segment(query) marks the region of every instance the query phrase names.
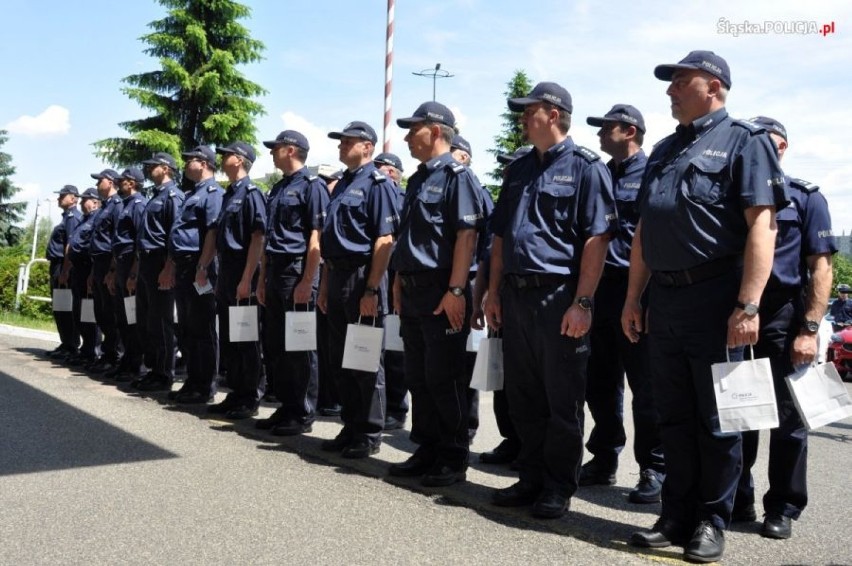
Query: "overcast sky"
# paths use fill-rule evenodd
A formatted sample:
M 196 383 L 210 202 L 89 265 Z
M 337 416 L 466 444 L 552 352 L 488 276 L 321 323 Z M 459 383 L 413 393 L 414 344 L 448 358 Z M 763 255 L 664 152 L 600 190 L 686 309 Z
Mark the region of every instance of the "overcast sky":
M 432 98 L 432 81 L 412 74 L 439 64 L 455 76 L 437 81 L 437 99 L 454 110 L 463 135 L 473 144 L 473 168 L 483 179 L 495 163 L 486 151 L 500 130 L 506 84 L 516 70 L 524 69 L 533 81 L 557 81 L 569 90 L 574 100 L 574 124 L 570 133 L 576 142 L 599 152 L 595 129 L 585 125 L 585 116 L 601 115 L 617 102 L 633 104 L 643 112 L 647 124 L 646 149 L 674 130 L 664 83 L 652 77 L 656 64 L 676 62 L 692 49 L 710 49 L 726 58 L 733 72 L 728 108 L 733 117 L 774 116 L 788 127 L 790 147 L 782 164 L 789 175 L 818 183 L 829 201 L 836 235 L 852 231 L 852 148 L 844 133 L 852 122 L 850 106 L 852 79 L 852 3 L 836 1 L 807 2 L 775 1 L 697 3 L 545 0 L 528 4 L 498 0 L 396 0 L 393 105 L 394 118 L 408 116 L 422 102 Z M 4 34 L 0 47 L 6 71 L 0 99 L 0 127 L 10 132 L 3 151 L 12 154 L 20 200 L 28 201 L 30 219 L 35 203 L 68 182 L 84 189 L 92 184 L 89 174 L 105 167 L 93 154 L 93 141 L 125 134 L 117 123 L 148 115 L 119 91 L 126 75 L 158 69 L 158 62 L 145 55 L 139 37 L 148 32 L 147 24 L 166 13 L 154 0 L 82 0 L 62 3 L 13 2 L 4 7 Z M 325 135 L 352 120 L 366 120 L 382 135 L 386 6 L 385 0 L 293 2 L 247 1 L 254 12 L 243 24 L 266 45 L 265 59 L 242 70 L 270 92 L 262 100 L 267 114 L 257 119 L 258 139 L 272 139 L 284 128 L 301 130 L 313 146 L 307 162 L 338 165 L 336 143 Z M 392 127 L 392 150 L 402 157 L 407 174 L 416 167 L 402 141 L 403 130 Z M 252 176 L 260 176 L 274 169 L 267 151 L 262 146 Z M 766 33 L 736 34 L 724 31 L 745 23 L 771 27 Z M 833 33 L 795 33 L 833 25 Z

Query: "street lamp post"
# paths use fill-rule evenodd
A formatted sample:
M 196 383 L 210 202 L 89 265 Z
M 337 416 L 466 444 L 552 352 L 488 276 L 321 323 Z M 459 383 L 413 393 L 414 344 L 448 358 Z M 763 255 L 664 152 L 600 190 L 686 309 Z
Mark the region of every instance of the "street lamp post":
M 454 75 L 445 70 L 441 69 L 441 64 L 437 63 L 433 69 L 425 69 L 419 72 L 413 72 L 414 75 L 428 78 L 431 77 L 433 82 L 433 101 L 436 101 L 436 82 L 438 78 L 449 78 L 454 76 Z

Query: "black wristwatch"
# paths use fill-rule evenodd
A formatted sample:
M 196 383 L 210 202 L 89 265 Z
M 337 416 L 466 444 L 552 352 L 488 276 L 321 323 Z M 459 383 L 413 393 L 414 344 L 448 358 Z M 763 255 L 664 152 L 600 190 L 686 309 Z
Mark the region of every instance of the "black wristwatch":
M 375 287 L 365 287 L 364 297 L 365 296 L 374 296 L 378 294 L 379 290 L 379 288 Z
M 810 320 L 805 320 L 803 324 L 803 328 L 810 333 L 817 333 L 820 327 L 820 323 L 816 321 Z
M 454 296 L 456 297 L 460 297 L 464 295 L 464 288 L 462 287 L 449 287 L 448 291 Z
M 593 306 L 593 301 L 591 297 L 586 296 L 576 297 L 575 303 L 579 306 L 584 310 L 588 311 L 592 310 Z
M 744 311 L 745 315 L 749 317 L 753 317 L 757 315 L 759 311 L 759 305 L 754 303 L 750 303 L 746 304 L 738 301 L 736 304 L 736 307 Z

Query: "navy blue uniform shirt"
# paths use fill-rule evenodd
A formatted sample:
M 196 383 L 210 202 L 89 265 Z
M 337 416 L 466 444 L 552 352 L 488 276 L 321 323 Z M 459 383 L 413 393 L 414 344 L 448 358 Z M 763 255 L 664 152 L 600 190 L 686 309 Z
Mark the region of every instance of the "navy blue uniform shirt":
M 310 235 L 313 230 L 321 230 L 324 224 L 325 212 L 329 202 L 329 195 L 326 183 L 318 177 L 309 175 L 308 168 L 304 167 L 289 176 L 285 177 L 273 186 L 267 206 L 266 249 L 267 255 L 303 255 L 307 252 Z
M 642 247 L 644 260 L 651 271 L 681 271 L 714 260 L 743 253 L 748 229 L 743 210 L 757 206 L 774 206 L 781 210 L 788 202 L 781 169 L 772 142 L 763 129 L 750 123 L 732 119 L 723 108 L 697 119 L 688 126 L 678 126 L 675 132 L 657 144 L 649 157 L 639 198 L 642 223 Z
M 112 246 L 115 228 L 123 208 L 123 203 L 118 194 L 115 194 L 103 202 L 99 212 L 93 221 L 91 240 L 89 248 L 90 255 L 94 257 L 103 255 L 112 254 Z
M 251 242 L 252 234 L 257 231 L 264 231 L 267 223 L 266 206 L 264 195 L 251 181 L 250 177 L 246 176 L 230 184 L 224 196 L 221 210 L 216 222 L 217 236 L 217 251 L 223 255 L 236 254 L 243 255 L 248 252 Z
M 495 205 L 491 194 L 486 187 L 482 187 L 483 209 L 483 219 L 480 225 L 479 232 L 477 238 L 477 243 L 470 272 L 471 274 L 475 274 L 478 270 L 478 266 L 479 262 L 484 260 L 490 253 L 492 238 L 490 223 L 493 213 Z
M 618 230 L 613 236 L 610 242 L 605 264 L 610 268 L 625 270 L 629 268 L 632 241 L 639 218 L 639 210 L 637 199 L 647 161 L 647 157 L 643 150 L 639 151 L 617 165 L 612 159 L 606 164 L 612 175 L 614 193 L 618 216 Z
M 807 280 L 807 266 L 805 259 L 809 256 L 824 254 L 833 254 L 837 252 L 832 231 L 830 216 L 826 200 L 815 185 L 802 180 L 785 177 L 791 204 L 776 212 L 777 233 L 774 260 L 770 277 L 765 289 L 770 290 L 786 287 L 801 287 Z
M 337 259 L 354 256 L 368 257 L 372 254 L 373 244 L 379 237 L 396 233 L 399 221 L 399 214 L 397 206 L 397 190 L 392 181 L 376 169 L 374 163 L 370 162 L 353 171 L 347 171 L 335 187 L 328 206 L 326 219 L 321 236 L 321 252 L 323 258 Z
M 147 204 L 144 211 L 142 227 L 138 236 L 138 249 L 146 251 L 163 250 L 167 249 L 171 229 L 177 214 L 185 199 L 185 193 L 181 191 L 174 181 L 169 181 L 159 186 L 154 188 L 154 195 Z
M 478 229 L 484 216 L 481 185 L 469 169 L 446 153 L 419 165 L 417 170 L 409 179 L 400 220 L 400 226 L 393 261 L 393 268 L 400 273 L 452 268 L 456 235 L 459 230 Z
M 75 230 L 82 220 L 82 213 L 75 207 L 73 207 L 63 212 L 61 221 L 54 227 L 49 240 L 46 252 L 46 258 L 51 261 L 60 260 L 64 258 L 66 246 Z
M 532 151 L 514 161 L 508 171 L 492 219 L 492 234 L 503 238 L 503 273 L 520 275 L 541 274 L 579 275 L 580 263 L 583 247 L 588 238 L 614 232 L 618 225 L 610 174 L 597 154 L 586 148 L 576 145 L 569 137 L 547 150 L 540 160 L 537 151 Z
M 76 256 L 88 256 L 91 241 L 92 231 L 94 224 L 93 220 L 101 211 L 101 209 L 96 209 L 90 213 L 83 215 L 79 224 L 71 235 L 69 242 L 69 254 L 73 260 Z
M 831 306 L 830 311 L 830 315 L 833 319 L 835 323 L 845 323 L 852 322 L 852 300 L 842 300 L 837 298 Z
M 173 224 L 169 241 L 169 253 L 197 253 L 201 251 L 208 229 L 214 226 L 220 213 L 224 196 L 224 190 L 213 177 L 197 182 L 193 189 L 186 193 L 184 202 Z
M 114 233 L 113 246 L 114 257 L 118 257 L 127 253 L 134 252 L 137 237 L 142 224 L 143 215 L 148 199 L 139 192 L 123 199 L 123 207 L 118 219 Z

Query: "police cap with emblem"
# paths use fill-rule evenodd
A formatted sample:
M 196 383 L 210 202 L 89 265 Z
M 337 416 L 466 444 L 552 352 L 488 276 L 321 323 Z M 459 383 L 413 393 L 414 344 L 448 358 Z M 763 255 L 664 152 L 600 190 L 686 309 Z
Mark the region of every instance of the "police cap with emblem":
M 90 199 L 101 200 L 99 194 L 95 188 L 88 188 L 81 194 L 81 199 Z
M 59 191 L 55 191 L 55 194 L 59 194 L 61 197 L 68 194 L 72 194 L 79 197 L 79 193 L 77 187 L 72 185 L 64 185 Z
M 306 152 L 310 150 L 309 142 L 305 136 L 299 132 L 294 130 L 285 130 L 278 134 L 275 140 L 266 141 L 262 142 L 264 146 L 271 149 L 278 145 L 291 145 L 302 149 Z
M 401 160 L 398 156 L 392 153 L 385 152 L 380 154 L 373 158 L 373 163 L 377 165 L 389 165 L 396 168 L 401 172 L 403 171 L 403 168 Z
M 216 157 L 214 151 L 209 146 L 201 145 L 189 151 L 181 154 L 185 160 L 196 159 L 206 162 L 213 168 L 215 169 L 216 165 Z
M 236 141 L 224 147 L 217 147 L 216 152 L 224 155 L 235 154 L 240 156 L 252 163 L 254 163 L 256 156 L 254 149 L 250 144 L 242 141 Z
M 451 150 L 459 149 L 465 152 L 472 157 L 472 150 L 469 142 L 464 138 L 457 134 L 453 138 L 451 144 Z
M 542 102 L 551 104 L 571 113 L 573 109 L 571 96 L 566 89 L 554 82 L 539 82 L 526 97 L 512 98 L 508 99 L 508 105 L 510 110 L 516 112 L 522 112 L 526 106 Z
M 100 180 L 105 178 L 116 182 L 119 178 L 119 174 L 115 170 L 111 169 L 105 169 L 99 173 L 93 173 L 90 175 L 93 179 Z
M 415 111 L 411 117 L 398 119 L 397 124 L 403 128 L 409 128 L 414 125 L 421 122 L 426 122 L 442 124 L 451 128 L 455 128 L 455 117 L 449 108 L 442 104 L 434 101 L 428 101 L 420 105 Z
M 131 180 L 136 182 L 137 186 L 141 187 L 144 183 L 144 176 L 141 170 L 135 167 L 131 167 L 124 170 L 120 176 L 120 180 Z
M 774 133 L 782 137 L 787 142 L 787 132 L 783 124 L 772 118 L 764 116 L 757 116 L 748 120 L 750 122 L 761 126 L 769 132 Z
M 719 79 L 727 88 L 731 88 L 731 75 L 729 67 L 725 60 L 711 51 L 697 50 L 691 52 L 679 62 L 676 64 L 666 64 L 658 65 L 654 71 L 655 77 L 661 80 L 670 81 L 675 72 L 684 69 L 694 69 L 703 71 L 712 75 Z
M 616 104 L 602 117 L 587 117 L 586 121 L 588 125 L 599 127 L 603 126 L 605 122 L 618 122 L 634 126 L 642 132 L 646 131 L 643 117 L 639 110 L 630 105 L 624 104 Z
M 377 135 L 374 129 L 366 123 L 361 121 L 354 121 L 349 123 L 340 131 L 333 131 L 328 134 L 328 137 L 332 139 L 340 139 L 344 137 L 349 137 L 363 139 L 375 144 L 377 140 Z
M 142 164 L 149 166 L 163 165 L 168 167 L 174 171 L 177 171 L 177 164 L 174 158 L 169 154 L 165 152 L 158 152 L 153 154 L 151 158 L 143 161 Z

